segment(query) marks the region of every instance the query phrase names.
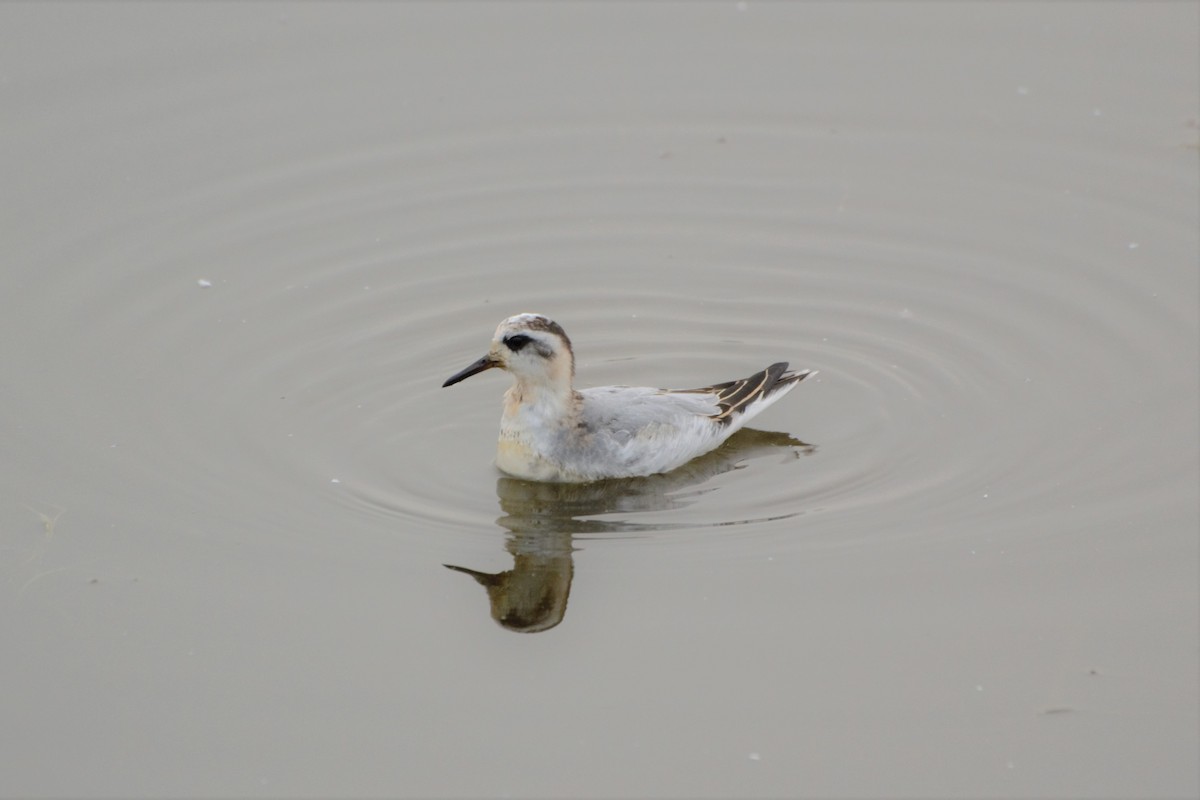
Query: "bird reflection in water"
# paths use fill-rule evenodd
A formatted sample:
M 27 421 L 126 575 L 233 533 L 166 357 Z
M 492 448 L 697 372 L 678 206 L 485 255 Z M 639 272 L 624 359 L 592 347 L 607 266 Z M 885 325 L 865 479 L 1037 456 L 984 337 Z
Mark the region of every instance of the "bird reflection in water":
M 685 507 L 716 487 L 704 488 L 702 483 L 719 474 L 743 467 L 745 460 L 786 451 L 790 458 L 811 454 L 816 448 L 785 433 L 743 429 L 715 450 L 671 472 L 647 477 L 607 480 L 581 484 L 539 483 L 502 476 L 496 484 L 502 515 L 496 523 L 509 531 L 505 547 L 515 560 L 512 569 L 492 574 L 446 563 L 446 568 L 472 576 L 487 591 L 493 619 L 507 630 L 526 633 L 542 632 L 556 626 L 564 619 L 573 576 L 573 540 L 576 535 L 639 534 L 676 528 L 697 527 L 693 524 L 643 523 L 602 518 L 605 514 L 660 511 Z

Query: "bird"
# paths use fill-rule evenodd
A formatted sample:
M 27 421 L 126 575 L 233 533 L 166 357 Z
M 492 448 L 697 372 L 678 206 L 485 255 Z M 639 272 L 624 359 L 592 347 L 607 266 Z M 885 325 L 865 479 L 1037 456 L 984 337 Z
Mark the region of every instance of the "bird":
M 503 473 L 532 482 L 581 483 L 617 478 L 633 478 L 668 472 L 717 447 L 755 416 L 791 391 L 800 382 L 817 373 L 813 370 L 788 371 L 788 362 L 777 362 L 748 377 L 694 389 L 668 390 L 649 387 L 613 386 L 574 389 L 575 361 L 572 343 L 562 326 L 542 314 L 522 313 L 503 320 L 497 327 L 487 354 L 445 380 L 443 389 L 491 368 L 509 371 L 515 380 L 505 394 L 495 464 Z

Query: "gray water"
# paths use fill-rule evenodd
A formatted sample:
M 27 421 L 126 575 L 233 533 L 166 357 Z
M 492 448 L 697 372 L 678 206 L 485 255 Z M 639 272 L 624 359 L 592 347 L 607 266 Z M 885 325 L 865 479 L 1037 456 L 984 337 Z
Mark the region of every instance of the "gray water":
M 8 796 L 1195 796 L 1200 790 L 1200 422 L 1200 7 L 1193 3 L 783 4 L 0 4 L 0 451 L 0 794 Z M 553 316 L 574 339 L 580 385 L 698 386 L 743 376 L 779 359 L 820 371 L 717 452 L 669 475 L 574 488 L 504 479 L 492 465 L 504 374 L 492 371 L 446 390 L 441 381 L 482 354 L 499 319 L 524 310 Z

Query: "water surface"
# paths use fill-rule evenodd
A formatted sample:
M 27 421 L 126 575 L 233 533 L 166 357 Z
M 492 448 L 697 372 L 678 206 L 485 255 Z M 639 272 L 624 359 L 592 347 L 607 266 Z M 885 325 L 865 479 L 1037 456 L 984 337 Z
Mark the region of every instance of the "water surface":
M 799 796 L 1190 796 L 1200 791 L 1198 508 L 1200 22 L 1195 4 L 662 4 L 80 5 L 0 5 L 3 104 L 0 376 L 0 585 L 4 648 L 0 792 L 16 795 Z M 553 316 L 575 341 L 579 385 L 697 386 L 747 375 L 778 359 L 821 371 L 716 452 L 669 475 L 568 488 L 512 480 L 491 465 L 505 375 L 493 371 L 446 390 L 441 381 L 482 354 L 499 319 L 526 310 Z

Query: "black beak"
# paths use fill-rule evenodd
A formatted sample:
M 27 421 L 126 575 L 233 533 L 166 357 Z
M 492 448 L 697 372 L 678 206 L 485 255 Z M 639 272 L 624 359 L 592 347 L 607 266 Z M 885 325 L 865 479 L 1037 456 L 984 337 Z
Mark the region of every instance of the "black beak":
M 485 587 L 490 587 L 499 584 L 502 578 L 505 573 L 492 574 L 476 571 L 468 568 L 447 564 L 443 564 L 444 567 L 472 576 L 479 584 Z
M 491 368 L 499 366 L 499 362 L 492 359 L 490 355 L 486 355 L 449 378 L 444 382 L 443 387 L 447 387 L 462 381 L 471 376 Z

